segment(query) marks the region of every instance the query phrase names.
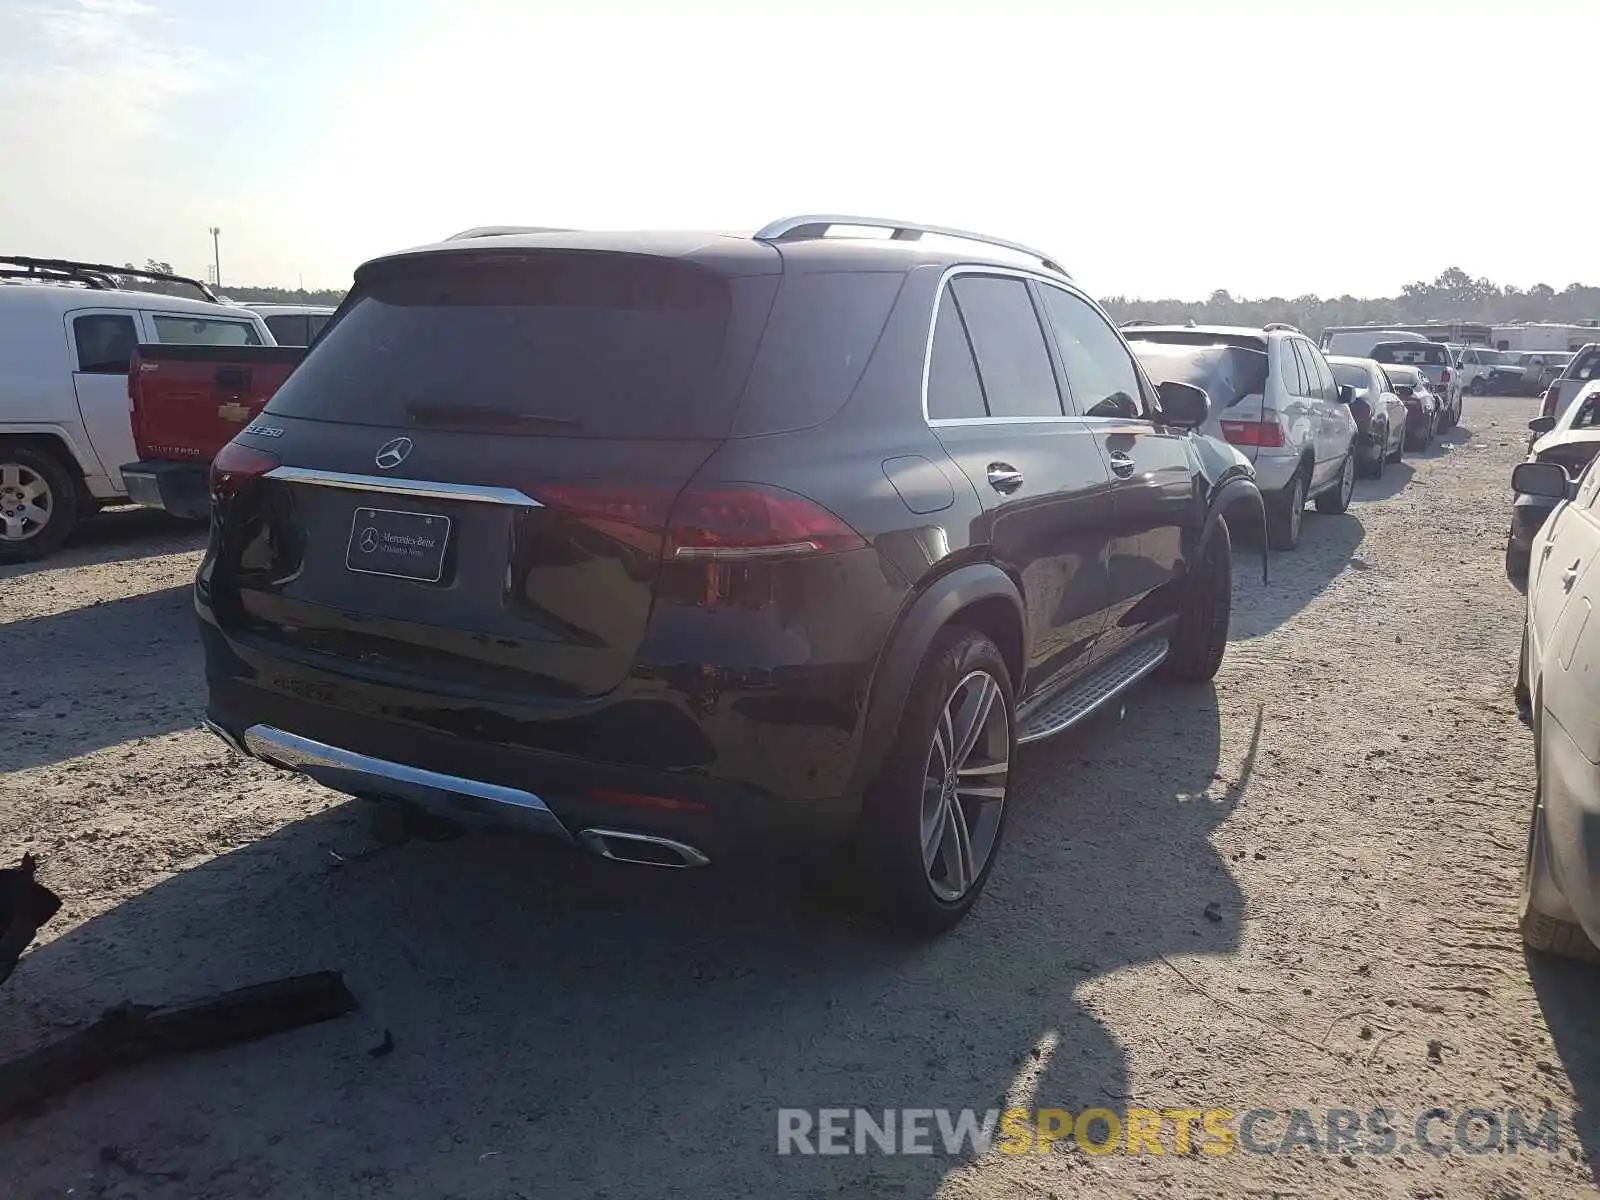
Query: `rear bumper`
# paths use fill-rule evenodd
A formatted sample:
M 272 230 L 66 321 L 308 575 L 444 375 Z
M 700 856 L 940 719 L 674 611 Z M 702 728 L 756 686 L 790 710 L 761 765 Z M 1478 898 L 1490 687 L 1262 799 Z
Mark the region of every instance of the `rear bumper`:
M 203 520 L 209 516 L 210 504 L 207 483 L 207 466 L 198 463 L 174 461 L 143 461 L 121 466 L 120 471 L 129 499 L 138 504 L 163 510 L 175 516 Z
M 1257 484 L 1264 496 L 1282 490 L 1287 487 L 1300 465 L 1301 459 L 1296 451 L 1276 451 L 1262 450 L 1254 461 Z

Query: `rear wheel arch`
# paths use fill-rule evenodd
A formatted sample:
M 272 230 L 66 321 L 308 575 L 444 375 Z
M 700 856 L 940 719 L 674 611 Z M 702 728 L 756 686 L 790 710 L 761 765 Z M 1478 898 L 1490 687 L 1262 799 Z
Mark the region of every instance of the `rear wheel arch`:
M 912 684 L 927 652 L 941 632 L 953 626 L 981 631 L 995 642 L 1013 675 L 1013 690 L 1020 695 L 1027 652 L 1023 599 L 1017 584 L 992 561 L 959 566 L 924 585 L 906 607 L 890 631 L 873 672 L 867 698 L 852 788 L 859 793 L 871 783 L 892 747 Z
M 9 433 L 0 430 L 0 453 L 10 446 L 25 445 L 52 456 L 73 480 L 81 496 L 87 498 L 82 466 L 73 448 L 63 437 L 54 434 L 37 432 Z

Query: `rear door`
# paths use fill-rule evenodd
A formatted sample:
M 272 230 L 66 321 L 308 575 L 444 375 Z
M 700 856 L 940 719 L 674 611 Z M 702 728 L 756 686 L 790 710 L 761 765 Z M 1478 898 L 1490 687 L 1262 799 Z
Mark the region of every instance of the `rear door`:
M 1112 513 L 1109 474 L 1096 448 L 1094 433 L 1085 421 L 1067 415 L 1027 276 L 997 271 L 964 271 L 954 274 L 943 288 L 935 323 L 927 386 L 929 421 L 946 450 L 971 481 L 984 506 L 988 529 L 971 540 L 990 542 L 994 560 L 1020 582 L 1027 611 L 1029 653 L 1023 695 L 1033 694 L 1089 661 L 1105 620 Z
M 136 460 L 131 421 L 128 375 L 132 354 L 140 339 L 137 313 L 128 309 L 78 309 L 66 313 L 66 331 L 73 353 L 73 381 L 78 407 L 95 454 L 117 492 L 125 492 L 119 467 Z
M 1336 477 L 1349 453 L 1355 437 L 1355 421 L 1347 406 L 1339 402 L 1338 384 L 1320 351 L 1310 341 L 1300 341 L 1299 346 L 1314 377 L 1314 387 L 1318 396 L 1319 461 L 1327 464 L 1322 478 L 1330 480 Z
M 1203 518 L 1204 501 L 1196 486 L 1197 475 L 1188 432 L 1156 424 L 1154 399 L 1126 344 L 1104 317 L 1085 299 L 1066 288 L 1040 283 L 1037 287 L 1057 346 L 1073 406 L 1091 430 L 1110 471 L 1113 503 L 1108 572 L 1109 599 L 1107 621 L 1095 656 L 1113 653 L 1177 614 L 1188 550 Z
M 1312 446 L 1317 461 L 1310 486 L 1314 490 L 1325 476 L 1325 466 L 1322 462 L 1321 440 L 1323 435 L 1319 402 L 1316 398 L 1317 381 L 1308 359 L 1301 349 L 1301 338 L 1283 337 L 1277 343 L 1278 370 L 1282 385 L 1280 403 L 1284 406 L 1280 411 L 1288 445 L 1299 451 Z

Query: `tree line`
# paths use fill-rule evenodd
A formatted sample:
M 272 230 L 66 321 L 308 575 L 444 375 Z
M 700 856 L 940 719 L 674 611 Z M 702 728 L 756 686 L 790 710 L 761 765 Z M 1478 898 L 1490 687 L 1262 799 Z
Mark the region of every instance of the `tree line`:
M 1242 299 L 1220 289 L 1203 301 L 1129 299 L 1118 295 L 1100 300 L 1109 314 L 1119 322 L 1136 319 L 1258 326 L 1275 321 L 1289 322 L 1315 338 L 1327 326 L 1378 324 L 1438 320 L 1467 320 L 1502 324 L 1515 321 L 1573 323 L 1600 318 L 1600 288 L 1574 283 L 1559 292 L 1542 282 L 1524 291 L 1512 285 L 1500 286 L 1485 278 L 1474 279 L 1459 267 L 1451 267 L 1432 280 L 1405 284 L 1399 296 L 1378 298 L 1300 296 Z

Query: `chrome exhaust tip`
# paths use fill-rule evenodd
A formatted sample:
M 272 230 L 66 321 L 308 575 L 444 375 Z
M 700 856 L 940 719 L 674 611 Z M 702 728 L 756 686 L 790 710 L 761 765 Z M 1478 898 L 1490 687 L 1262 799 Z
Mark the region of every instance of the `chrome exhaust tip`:
M 711 860 L 700 850 L 675 840 L 648 834 L 604 828 L 586 828 L 578 834 L 579 841 L 588 849 L 601 857 L 616 861 L 678 869 L 705 867 Z
M 201 723 L 203 728 L 216 736 L 237 753 L 244 757 L 253 757 L 241 742 L 220 725 L 208 718 L 203 718 Z

